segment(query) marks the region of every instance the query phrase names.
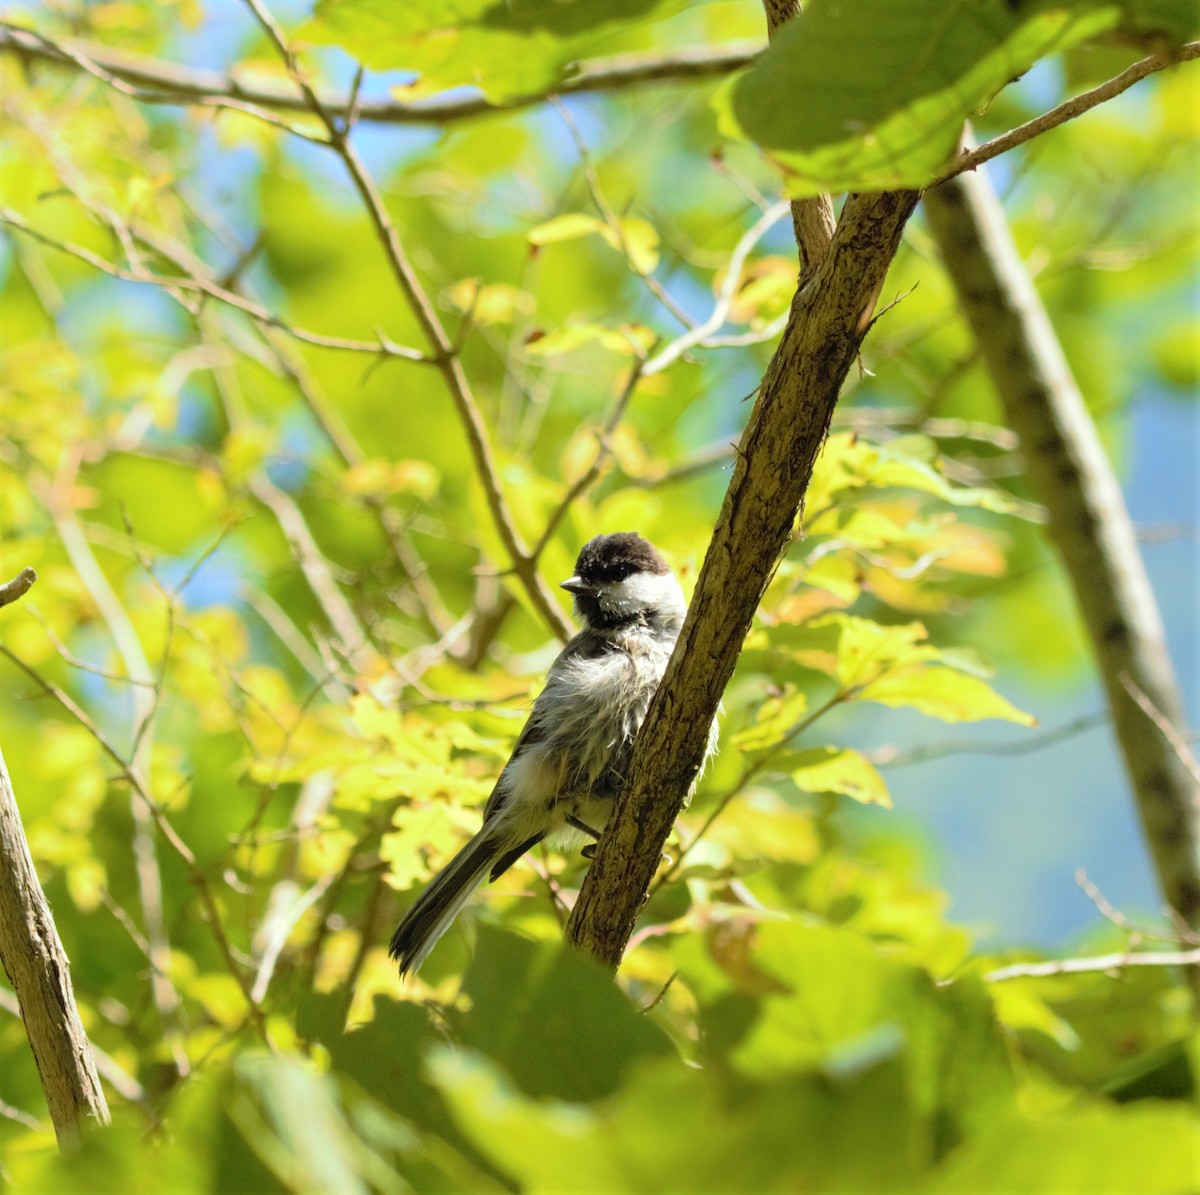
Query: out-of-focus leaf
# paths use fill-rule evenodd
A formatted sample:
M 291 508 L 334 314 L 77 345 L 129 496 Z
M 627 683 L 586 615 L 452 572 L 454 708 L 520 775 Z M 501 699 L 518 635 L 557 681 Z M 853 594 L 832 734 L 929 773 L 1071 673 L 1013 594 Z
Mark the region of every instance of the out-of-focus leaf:
M 902 4 L 868 0 L 849 6 L 841 0 L 813 0 L 773 38 L 765 54 L 720 93 L 719 110 L 724 130 L 756 142 L 784 171 L 789 191 L 794 195 L 921 186 L 953 155 L 965 120 L 1038 59 L 1125 26 L 1141 34 L 1154 30 L 1181 42 L 1195 23 L 1194 13 L 1180 0 L 1154 0 L 1141 4 L 1098 3 L 1093 0 L 1015 5 L 998 0 L 915 0 Z
M 1140 1104 L 1120 1110 L 1100 1106 L 1035 1118 L 1014 1116 L 1005 1117 L 949 1157 L 930 1188 L 934 1192 L 1019 1191 L 1039 1195 L 1056 1195 L 1069 1191 L 1109 1193 L 1136 1191 L 1141 1195 L 1172 1195 L 1195 1188 L 1200 1151 L 1200 1133 L 1192 1110 L 1184 1107 Z
M 873 681 L 857 692 L 855 699 L 878 702 L 893 707 L 909 707 L 946 722 L 974 721 L 994 718 L 1028 726 L 1037 724 L 1033 716 L 1016 708 L 981 679 L 949 668 L 916 666 L 900 668 Z
M 593 323 L 567 324 L 547 334 L 531 338 L 525 346 L 526 353 L 533 357 L 554 357 L 568 354 L 594 343 L 612 352 L 627 355 L 646 351 L 653 342 L 653 334 L 642 325 L 613 328 Z
M 803 791 L 811 793 L 836 793 L 866 804 L 876 804 L 891 808 L 892 801 L 883 777 L 860 753 L 850 748 L 820 747 L 788 755 L 787 763 L 792 782 Z
M 551 942 L 536 942 L 483 927 L 462 988 L 471 1001 L 471 1012 L 457 1023 L 463 1042 L 500 1062 L 527 1094 L 583 1101 L 610 1094 L 635 1060 L 673 1055 L 673 1046 L 657 1026 L 633 1008 L 603 969 L 577 951 Z
M 773 746 L 781 741 L 800 721 L 808 711 L 809 703 L 807 694 L 801 690 L 791 689 L 781 695 L 769 697 L 759 706 L 753 722 L 732 736 L 730 744 L 742 751 L 750 751 Z
M 384 0 L 319 0 L 312 20 L 302 27 L 297 36 L 312 43 L 340 45 L 368 66 L 378 69 L 415 71 L 421 76 L 419 88 L 408 89 L 410 96 L 470 84 L 478 87 L 495 102 L 551 90 L 571 62 L 598 51 L 610 35 L 631 23 L 646 24 L 676 12 L 685 0 L 602 0 L 594 5 L 575 0 L 557 4 L 552 0 L 459 0 L 449 5 L 420 0 L 397 7 Z

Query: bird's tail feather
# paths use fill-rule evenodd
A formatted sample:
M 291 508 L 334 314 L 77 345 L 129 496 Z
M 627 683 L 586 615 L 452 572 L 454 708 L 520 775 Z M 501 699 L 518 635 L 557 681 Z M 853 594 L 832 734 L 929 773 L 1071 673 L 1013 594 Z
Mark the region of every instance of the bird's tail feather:
M 437 875 L 401 921 L 391 940 L 389 954 L 399 962 L 401 975 L 415 973 L 476 888 L 481 883 L 506 843 L 494 835 L 480 832 L 467 843 Z

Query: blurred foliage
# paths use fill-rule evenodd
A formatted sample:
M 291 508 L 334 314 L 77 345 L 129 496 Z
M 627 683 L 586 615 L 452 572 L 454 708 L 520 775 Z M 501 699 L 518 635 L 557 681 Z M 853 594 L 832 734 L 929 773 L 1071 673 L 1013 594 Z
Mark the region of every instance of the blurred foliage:
M 1 575 L 38 568 L 36 590 L 2 614 L 0 737 L 116 1112 L 115 1126 L 66 1159 L 27 1117 L 0 1116 L 0 1182 L 27 1191 L 243 1191 L 1189 1190 L 1196 1185 L 1195 1044 L 1183 991 L 1166 971 L 986 983 L 988 967 L 887 824 L 889 743 L 873 751 L 841 741 L 866 701 L 943 720 L 1033 722 L 1002 695 L 1009 674 L 1079 667 L 1078 642 L 1008 435 L 918 220 L 894 266 L 885 297 L 905 296 L 872 333 L 809 490 L 804 525 L 774 578 L 725 703 L 721 753 L 680 825 L 617 986 L 556 943 L 584 863 L 543 850 L 481 894 L 414 981 L 402 989 L 384 952 L 391 924 L 476 824 L 556 644 L 514 573 L 444 378 L 427 364 L 307 343 L 291 331 L 428 348 L 337 156 L 243 113 L 135 102 L 94 75 L 0 58 L 0 187 L 5 207 L 60 247 L 15 231 L 0 245 Z M 556 581 L 592 533 L 635 527 L 663 548 L 690 588 L 716 518 L 735 439 L 795 284 L 786 219 L 749 249 L 719 342 L 629 381 L 681 331 L 671 305 L 704 320 L 776 174 L 749 144 L 721 141 L 710 80 L 609 92 L 425 129 L 359 126 L 352 135 L 469 377 L 516 530 L 540 550 L 538 571 Z M 1195 376 L 1183 292 L 1192 267 L 1187 79 L 1176 74 L 1009 157 L 1011 215 L 1091 402 L 1110 411 L 1144 380 L 1183 387 Z M 364 85 L 374 99 L 473 83 L 500 100 L 554 86 L 579 56 L 714 44 L 761 36 L 753 4 L 405 5 L 323 0 L 299 31 L 307 45 L 340 45 L 387 72 Z M 38 8 L 39 32 L 280 81 L 283 69 L 246 11 L 202 4 L 62 3 Z M 0 1013 L 0 1112 L 44 1107 L 19 1020 Z M 1038 112 L 1033 89 L 1006 88 L 978 123 L 987 135 Z M 342 52 L 307 52 L 305 68 L 344 90 L 354 74 Z M 259 304 L 276 318 L 259 320 L 197 289 L 196 280 Z M 65 244 L 158 283 L 112 278 Z

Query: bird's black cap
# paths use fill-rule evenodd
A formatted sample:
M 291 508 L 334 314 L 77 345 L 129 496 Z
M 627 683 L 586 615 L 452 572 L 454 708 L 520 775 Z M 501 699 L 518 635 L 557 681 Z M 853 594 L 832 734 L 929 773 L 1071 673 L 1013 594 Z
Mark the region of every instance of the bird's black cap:
M 619 532 L 594 537 L 581 549 L 575 565 L 575 575 L 585 582 L 607 582 L 621 580 L 639 571 L 659 575 L 669 574 L 669 567 L 654 547 L 635 532 Z

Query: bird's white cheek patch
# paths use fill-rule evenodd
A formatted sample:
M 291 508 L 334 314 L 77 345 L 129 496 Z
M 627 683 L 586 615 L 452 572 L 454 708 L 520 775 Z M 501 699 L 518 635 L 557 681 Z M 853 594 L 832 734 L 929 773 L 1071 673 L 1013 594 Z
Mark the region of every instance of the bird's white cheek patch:
M 681 590 L 677 581 L 672 574 L 656 574 L 642 572 L 609 586 L 599 595 L 602 606 L 608 610 L 621 613 L 655 609 L 660 609 L 667 613 L 683 609 L 684 604 Z

